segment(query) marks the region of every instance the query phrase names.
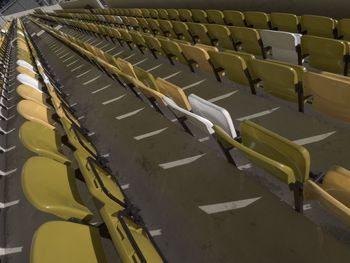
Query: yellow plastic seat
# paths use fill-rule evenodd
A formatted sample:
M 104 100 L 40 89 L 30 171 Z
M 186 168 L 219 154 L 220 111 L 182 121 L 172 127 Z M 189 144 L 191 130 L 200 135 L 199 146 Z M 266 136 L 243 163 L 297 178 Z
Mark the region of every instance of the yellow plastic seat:
M 171 40 L 167 39 L 159 38 L 162 48 L 163 49 L 171 64 L 174 64 L 174 61 L 178 61 L 186 65 L 188 65 L 188 61 L 187 60 L 183 55 L 181 48 L 178 42 Z
M 200 23 L 208 23 L 207 17 L 207 13 L 203 10 L 199 9 L 191 9 L 192 17 L 193 22 Z
M 143 35 L 143 39 L 144 38 L 148 49 L 151 51 L 155 58 L 159 57 L 157 56 L 160 55 L 165 55 L 165 54 L 161 46 L 161 44 L 158 38 L 155 37 L 150 35 Z
M 161 29 L 164 35 L 164 36 L 175 39 L 177 38 L 177 35 L 173 29 L 173 24 L 168 20 L 158 20 L 160 29 Z
M 30 263 L 59 263 L 63 262 L 72 263 L 107 263 L 107 260 L 104 254 L 100 236 L 98 229 L 84 225 L 69 222 L 59 221 L 52 221 L 44 224 L 37 230 L 33 238 L 32 242 L 30 259 Z
M 338 166 L 333 166 L 322 179 L 322 184 L 308 180 L 305 185 L 304 190 L 305 200 L 318 200 L 323 207 L 332 214 L 339 218 L 346 225 L 350 226 L 350 171 L 342 167 Z
M 269 15 L 263 12 L 260 12 L 248 11 L 244 13 L 247 25 L 250 27 L 252 27 L 258 29 L 270 29 L 270 20 Z
M 225 10 L 223 11 L 225 23 L 227 25 L 234 26 L 245 27 L 246 25 L 244 13 L 240 12 L 241 11 L 229 10 Z
M 295 207 L 297 211 L 303 211 L 303 200 L 302 185 L 308 180 L 310 169 L 310 159 L 309 152 L 302 146 L 296 144 L 250 121 L 243 121 L 240 125 L 240 131 L 242 139 L 242 144 L 236 141 L 232 138 L 221 128 L 215 125 L 214 129 L 219 139 L 223 145 L 235 147 L 248 157 L 252 162 L 292 188 L 294 192 L 295 202 Z
M 195 43 L 199 43 L 207 45 L 212 45 L 211 39 L 210 38 L 208 34 L 208 31 L 205 25 L 204 24 L 188 22 L 187 25 L 189 29 L 189 31 Z
M 149 9 L 143 8 L 141 8 L 141 11 L 144 18 L 150 18 L 150 13 Z
M 158 17 L 158 11 L 155 9 L 149 9 L 150 17 L 154 19 L 157 19 Z
M 16 88 L 16 92 L 24 99 L 26 100 L 30 100 L 36 102 L 36 103 L 44 105 L 45 107 L 49 107 L 49 106 L 46 101 L 48 97 L 47 95 L 38 89 L 35 89 L 29 86 L 22 84 Z
M 225 49 L 235 49 L 235 46 L 233 41 L 231 37 L 231 34 L 229 30 L 226 26 L 213 24 L 207 24 L 206 27 L 208 31 L 208 34 L 210 38 L 212 43 L 216 46 L 218 46 Z
M 192 14 L 190 10 L 188 9 L 178 9 L 179 15 L 180 20 L 184 22 L 193 22 L 192 18 Z
M 293 14 L 285 13 L 270 13 L 271 25 L 272 29 L 276 29 L 276 30 L 289 32 L 294 33 L 299 33 L 300 31 L 300 24 L 299 17 Z
M 142 54 L 143 52 L 144 54 L 144 50 L 145 50 L 147 46 L 142 34 L 140 32 L 136 32 L 130 31 L 130 34 L 132 38 L 133 44 L 137 46 Z
M 62 163 L 70 163 L 70 161 L 64 154 L 62 150 L 61 143 L 61 136 L 57 132 L 38 123 L 30 121 L 27 121 L 22 124 L 19 130 L 19 137 L 23 145 L 29 150 L 38 154 L 39 155 L 48 157 Z
M 179 21 L 180 20 L 179 15 L 179 11 L 176 9 L 167 9 L 169 20 Z
M 348 99 L 350 95 L 350 77 L 339 76 L 330 73 L 322 74 L 307 72 L 304 76 L 303 82 L 306 89 L 312 94 L 313 98 L 313 104 L 312 102 L 313 109 L 324 114 L 338 119 L 342 121 L 350 123 L 350 106 L 348 102 Z
M 222 11 L 218 10 L 206 10 L 207 16 L 207 18 L 208 22 L 214 24 L 225 25 L 224 19 L 224 15 Z
M 189 42 L 193 42 L 193 39 L 190 33 L 189 34 L 189 29 L 187 24 L 183 22 L 177 21 L 172 21 L 173 28 L 175 33 L 176 33 L 178 39 L 184 40 Z
M 134 67 L 134 71 L 138 80 L 139 80 L 148 87 L 156 91 L 158 91 L 158 87 L 156 83 L 156 81 L 153 75 L 150 73 L 146 71 L 139 67 L 135 66 Z
M 85 207 L 80 197 L 75 181 L 75 173 L 71 168 L 63 164 L 49 158 L 43 157 L 32 157 L 26 161 L 22 169 L 22 188 L 27 199 L 34 207 L 43 212 L 52 214 L 66 220 L 74 218 L 83 221 L 88 222 L 93 216 L 89 209 Z
M 322 37 L 329 38 L 335 38 L 336 36 L 336 27 L 337 21 L 329 17 L 322 16 L 308 15 L 302 15 L 301 17 L 301 21 L 302 33 L 305 34 Z
M 35 79 L 38 79 L 38 75 L 34 72 L 27 68 L 21 66 L 17 66 L 17 68 L 16 69 L 19 74 L 25 74 Z
M 338 34 L 339 38 L 348 41 L 350 41 L 350 19 L 340 19 L 337 26 L 338 30 Z
M 158 20 L 154 19 L 146 19 L 149 26 L 149 27 L 154 35 L 162 35 L 162 33 Z
M 27 100 L 21 100 L 17 105 L 17 112 L 25 119 L 39 123 L 51 129 L 55 129 L 55 122 L 52 118 L 52 114 L 49 109 L 41 104 L 39 104 L 33 101 Z
M 308 56 L 309 65 L 320 70 L 329 71 L 329 72 L 347 75 L 348 73 L 348 68 L 350 47 L 348 42 L 344 41 L 314 36 L 304 35 L 301 40 L 302 54 L 303 58 Z
M 148 33 L 150 32 L 150 28 L 146 19 L 142 17 L 138 17 L 136 18 L 139 23 L 139 26 L 142 28 L 143 32 Z
M 156 10 L 158 11 L 158 18 L 164 20 L 168 20 L 169 18 L 168 13 L 166 9 L 160 9 Z

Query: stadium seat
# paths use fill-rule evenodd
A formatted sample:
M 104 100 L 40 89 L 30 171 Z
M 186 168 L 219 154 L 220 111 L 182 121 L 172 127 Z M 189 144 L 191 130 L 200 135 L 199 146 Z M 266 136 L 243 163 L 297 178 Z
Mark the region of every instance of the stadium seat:
M 301 34 L 279 31 L 265 30 L 261 30 L 260 35 L 264 46 L 268 46 L 272 48 L 271 53 L 272 51 L 272 59 L 279 60 L 295 64 L 301 64 L 301 46 L 300 48 L 301 40 Z
M 162 35 L 162 33 L 158 20 L 154 19 L 147 19 L 147 22 L 151 31 L 154 35 Z
M 129 32 L 132 39 L 133 44 L 137 46 L 141 53 L 144 53 L 144 51 L 146 48 L 147 47 L 145 39 L 144 39 L 142 34 L 139 32 L 131 31 Z
M 200 23 L 208 23 L 207 14 L 204 10 L 198 9 L 191 9 L 192 17 L 193 22 Z
M 192 18 L 192 14 L 190 10 L 188 9 L 178 9 L 179 15 L 180 20 L 184 22 L 193 22 Z
M 207 16 L 207 18 L 208 22 L 214 24 L 225 25 L 224 19 L 224 15 L 222 11 L 218 10 L 206 10 Z
M 305 34 L 322 37 L 329 38 L 334 38 L 337 36 L 336 31 L 336 27 L 337 21 L 329 17 L 310 15 L 302 15 L 301 17 L 301 21 L 302 33 Z
M 133 67 L 134 71 L 138 80 L 139 80 L 148 87 L 156 91 L 158 91 L 158 87 L 156 83 L 156 81 L 153 75 L 150 73 L 146 71 L 139 67 L 135 66 Z
M 155 9 L 149 9 L 150 17 L 153 19 L 158 19 L 158 11 Z
M 349 49 L 350 51 L 349 43 L 345 41 L 331 39 L 327 38 L 305 35 L 301 38 L 302 56 L 304 57 L 308 57 L 308 61 L 310 66 L 320 70 L 328 71 L 334 73 L 348 75 Z
M 177 21 L 172 21 L 173 28 L 175 33 L 176 33 L 178 39 L 184 40 L 189 42 L 193 42 L 193 39 L 190 33 L 189 34 L 189 29 L 187 24 L 183 22 Z
M 73 169 L 61 163 L 46 157 L 31 157 L 24 163 L 22 170 L 22 188 L 28 201 L 39 210 L 59 217 L 66 220 L 71 220 L 73 219 L 88 222 L 92 219 L 93 215 L 83 203 L 80 197 L 75 181 L 75 173 Z
M 149 9 L 143 8 L 141 8 L 141 11 L 144 18 L 151 18 Z
M 38 89 L 35 89 L 29 86 L 22 84 L 16 88 L 16 90 L 17 94 L 22 97 L 22 98 L 27 100 L 31 100 L 39 104 L 41 104 L 45 106 L 45 107 L 49 107 L 49 106 L 46 101 L 48 98 L 48 96 L 43 92 Z
M 167 9 L 169 20 L 173 20 L 178 21 L 180 20 L 179 15 L 179 11 L 176 9 Z
M 339 39 L 344 39 L 342 40 L 350 41 L 350 19 L 340 19 L 337 26 L 338 30 L 338 33 Z
M 248 11 L 244 13 L 247 25 L 256 29 L 269 29 L 271 28 L 269 15 L 263 12 L 258 12 Z
M 237 26 L 242 27 L 246 26 L 245 18 L 244 13 L 240 12 L 241 11 L 228 10 L 224 10 L 223 12 L 224 16 L 225 24 L 232 26 Z
M 168 12 L 166 9 L 158 9 L 157 12 L 158 10 L 158 15 L 159 19 L 166 20 L 168 20 L 169 19 Z
M 175 39 L 177 38 L 177 35 L 173 29 L 173 24 L 168 20 L 158 20 L 160 29 L 161 29 L 164 35 L 164 36 Z
M 139 24 L 140 27 L 142 28 L 143 32 L 148 33 L 150 32 L 150 28 L 148 24 L 146 19 L 142 17 L 138 17 L 137 20 Z
M 309 180 L 305 183 L 304 190 L 305 200 L 315 200 L 319 201 L 322 206 L 332 214 L 336 216 L 346 225 L 350 226 L 350 194 L 349 190 L 350 184 L 350 171 L 342 167 L 338 166 L 334 166 L 327 172 L 325 176 L 321 178 L 322 183 L 316 182 Z
M 309 152 L 302 146 L 296 144 L 260 126 L 250 121 L 243 121 L 240 125 L 240 133 L 242 140 L 242 144 L 236 141 L 221 128 L 218 126 L 214 125 L 214 129 L 216 134 L 223 144 L 227 145 L 227 144 L 239 150 L 249 158 L 252 162 L 289 186 L 293 190 L 294 194 L 295 209 L 301 213 L 303 210 L 303 185 L 309 177 L 310 165 L 310 159 Z
M 196 23 L 188 22 L 187 25 L 189 29 L 191 35 L 195 43 L 199 43 L 207 45 L 212 45 L 212 42 L 208 34 L 208 31 L 205 25 L 200 23 Z
M 150 35 L 144 35 L 143 37 L 145 40 L 147 47 L 152 53 L 155 58 L 158 58 L 158 55 L 165 55 L 165 54 L 162 48 L 161 49 L 161 44 L 158 38 L 155 37 Z
M 178 42 L 164 38 L 159 38 L 162 48 L 168 59 L 171 64 L 174 64 L 174 61 L 178 61 L 186 65 L 188 65 L 187 59 L 184 57 L 180 46 Z M 185 42 L 183 43 L 188 43 L 186 42 Z
M 313 101 L 312 105 L 315 111 L 317 111 L 329 116 L 340 120 L 346 122 L 350 123 L 350 109 L 349 104 L 347 99 L 350 95 L 349 93 L 350 89 L 350 77 L 340 77 L 334 74 L 321 74 L 308 72 L 304 74 L 303 84 L 305 88 L 311 93 L 313 97 Z
M 205 25 L 208 31 L 208 34 L 210 38 L 212 43 L 216 46 L 218 46 L 225 49 L 230 49 L 234 50 L 235 46 L 231 37 L 231 34 L 229 30 L 226 26 L 214 24 L 207 24 Z
M 270 13 L 271 27 L 275 30 L 288 32 L 293 33 L 300 33 L 300 22 L 298 16 L 294 15 L 295 14 L 283 13 Z

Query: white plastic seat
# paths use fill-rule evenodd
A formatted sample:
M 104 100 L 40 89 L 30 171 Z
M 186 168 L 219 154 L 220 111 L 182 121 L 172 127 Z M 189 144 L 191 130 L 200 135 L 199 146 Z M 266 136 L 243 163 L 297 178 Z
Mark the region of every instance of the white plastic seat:
M 264 30 L 260 30 L 260 33 L 264 46 L 272 46 L 272 53 L 273 59 L 291 63 L 298 64 L 299 60 L 299 57 L 297 49 L 301 42 L 301 34 L 296 33 L 292 33 L 281 31 Z
M 21 66 L 26 68 L 34 72 L 35 74 L 35 71 L 33 65 L 32 65 L 29 63 L 23 60 L 17 60 L 16 63 L 18 66 Z
M 25 74 L 20 74 L 17 76 L 17 80 L 23 84 L 24 84 L 31 87 L 41 91 L 42 89 L 42 84 L 37 80 Z
M 193 94 L 189 94 L 188 99 L 192 108 L 192 112 L 206 119 L 216 125 L 220 127 L 233 138 L 237 138 L 237 134 L 235 129 L 230 115 L 227 110 L 221 107 L 201 98 Z

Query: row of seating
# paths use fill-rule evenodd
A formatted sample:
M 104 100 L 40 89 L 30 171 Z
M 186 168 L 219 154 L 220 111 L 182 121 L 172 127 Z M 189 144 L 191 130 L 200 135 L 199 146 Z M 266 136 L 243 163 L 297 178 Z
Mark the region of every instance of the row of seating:
M 31 252 L 31 262 L 90 262 L 107 262 L 101 243 L 101 236 L 110 238 L 123 262 L 166 262 L 163 258 L 135 208 L 126 197 L 116 179 L 111 173 L 106 160 L 101 156 L 96 148 L 89 140 L 87 136 L 87 130 L 82 127 L 65 99 L 66 95 L 60 89 L 55 79 L 50 73 L 44 59 L 33 45 L 22 23 L 18 20 L 17 41 L 17 70 L 18 74 L 17 79 L 22 84 L 17 87 L 17 92 L 22 99 L 17 105 L 17 112 L 28 121 L 20 127 L 19 136 L 22 144 L 29 150 L 39 155 L 27 160 L 22 169 L 22 188 L 29 202 L 38 209 L 44 212 L 52 214 L 66 221 L 53 221 L 43 224 L 37 231 L 33 238 Z M 91 195 L 94 199 L 100 216 L 104 222 L 96 222 L 96 215 L 83 203 L 76 186 L 76 179 L 82 180 Z M 74 153 L 74 159 L 69 158 L 64 151 L 64 145 Z M 77 163 L 78 169 L 74 171 L 73 161 Z
M 350 82 L 347 77 L 339 77 L 335 74 L 327 73 L 321 75 L 308 73 L 306 68 L 302 66 L 271 60 L 261 60 L 252 55 L 246 53 L 230 50 L 220 52 L 217 48 L 205 45 L 199 44 L 192 45 L 188 42 L 176 40 L 172 40 L 161 36 L 154 36 L 144 33 L 129 31 L 122 29 L 68 20 L 62 20 L 58 18 L 50 17 L 44 17 L 47 19 L 72 26 L 86 31 L 95 33 L 105 37 L 118 40 L 121 44 L 125 43 L 132 49 L 132 44 L 142 51 L 150 50 L 155 57 L 162 55 L 167 57 L 171 63 L 178 61 L 189 66 L 192 71 L 196 68 L 215 75 L 219 82 L 224 75 L 232 81 L 241 85 L 250 87 L 252 93 L 256 94 L 257 88 L 263 87 L 264 92 L 288 101 L 297 102 L 299 111 L 303 112 L 304 108 L 304 104 L 311 95 L 313 98 L 313 107 L 318 111 L 344 121 L 349 122 L 349 108 L 343 98 L 349 97 L 348 88 Z M 322 79 L 329 80 L 326 82 Z
M 249 11 L 243 12 L 235 10 L 223 10 L 179 9 L 152 9 L 140 8 L 126 9 L 121 8 L 107 9 L 98 8 L 89 10 L 81 9 L 57 10 L 56 13 L 60 14 L 68 12 L 75 13 L 76 16 L 80 13 L 88 15 L 93 14 L 98 14 L 113 16 L 127 16 L 148 18 L 170 20 L 177 21 L 207 23 L 232 26 L 251 27 L 258 29 L 270 29 L 295 33 L 301 33 L 323 37 L 350 40 L 350 30 L 349 32 L 350 19 L 345 18 L 338 21 L 330 17 L 311 15 L 304 15 L 298 16 L 294 14 L 277 12 L 268 14 L 263 12 L 259 12 Z
M 306 65 L 319 70 L 323 70 L 335 73 L 347 75 L 348 73 L 349 56 L 350 50 L 349 42 L 319 37 L 279 31 L 267 30 L 258 30 L 250 28 L 212 24 L 205 24 L 199 23 L 149 19 L 129 17 L 114 17 L 117 26 L 146 33 L 150 33 L 156 36 L 163 36 L 175 39 L 184 40 L 189 42 L 215 46 L 219 48 L 246 52 L 264 58 L 271 58 L 290 63 L 302 65 L 305 58 L 308 60 Z M 107 24 L 101 15 L 85 15 L 81 14 L 77 17 L 84 20 L 92 21 L 99 24 Z M 77 18 L 75 14 L 68 14 L 69 17 Z M 45 18 L 44 14 L 38 16 Z M 80 16 L 89 16 L 87 17 L 78 17 Z
M 344 185 L 348 185 L 349 176 L 350 172 L 340 167 L 334 167 L 325 175 L 309 179 L 310 167 L 310 157 L 308 152 L 305 148 L 294 143 L 250 121 L 243 121 L 240 126 L 239 136 L 233 125 L 230 115 L 226 110 L 193 94 L 187 97 L 181 88 L 161 78 L 156 79 L 149 73 L 143 71 L 120 58 L 112 58 L 101 50 L 70 35 L 58 31 L 35 21 L 36 24 L 66 44 L 72 47 L 89 60 L 97 64 L 108 74 L 118 79 L 123 85 L 132 90 L 138 97 L 141 93 L 143 99 L 159 112 L 166 116 L 166 111 L 170 111 L 188 133 L 193 134 L 191 130 L 186 123 L 188 121 L 205 131 L 216 140 L 230 163 L 235 163 L 229 151 L 233 147 L 238 149 L 256 164 L 291 187 L 295 196 L 295 207 L 297 211 L 302 211 L 304 194 L 308 197 L 318 199 L 325 203 L 328 208 L 341 218 L 345 222 L 349 223 L 349 208 L 347 204 L 350 192 L 345 188 L 336 186 L 330 181 L 343 180 Z M 342 196 L 333 193 L 331 188 L 342 193 Z M 308 192 L 304 192 L 304 185 Z M 319 183 L 323 180 L 323 184 Z

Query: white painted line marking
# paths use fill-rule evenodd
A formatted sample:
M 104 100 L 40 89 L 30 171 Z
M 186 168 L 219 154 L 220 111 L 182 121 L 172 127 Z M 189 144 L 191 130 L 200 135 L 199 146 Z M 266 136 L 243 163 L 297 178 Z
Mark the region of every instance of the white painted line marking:
M 16 146 L 13 146 L 9 148 L 4 148 L 1 146 L 0 145 L 0 150 L 6 153 L 7 152 L 8 152 L 16 148 Z
M 145 71 L 150 72 L 162 66 L 164 64 L 161 64 L 157 65 Z
M 103 155 L 100 155 L 105 158 L 109 157 L 110 155 L 111 154 L 107 153 Z
M 106 51 L 104 52 L 108 52 L 107 53 L 115 49 L 117 47 L 115 46 Z
M 295 143 L 299 145 L 304 145 L 313 143 L 321 141 L 327 138 L 336 133 L 336 131 L 332 131 L 327 133 L 314 136 L 308 137 L 309 138 L 304 138 L 292 141 Z
M 42 30 L 40 31 L 36 34 L 38 37 L 42 35 L 42 34 L 46 32 L 43 30 Z
M 17 247 L 13 248 L 0 248 L 0 256 L 2 256 L 10 254 L 18 253 L 22 252 L 23 247 Z
M 66 62 L 75 56 L 73 55 L 71 55 L 71 56 L 62 61 L 62 62 Z
M 229 97 L 238 92 L 238 90 L 225 94 L 222 95 L 208 100 L 208 101 L 213 103 L 223 99 L 225 99 Z
M 145 58 L 142 60 L 133 64 L 133 66 L 136 66 L 148 60 L 147 56 L 146 58 Z
M 161 236 L 162 234 L 162 229 L 155 229 L 157 230 L 153 230 L 149 231 L 149 233 L 152 237 Z
M 5 203 L 1 203 L 0 201 L 0 209 L 6 208 L 17 204 L 19 203 L 19 200 L 15 200 L 15 201 Z
M 108 43 L 103 46 L 99 48 L 102 49 L 108 46 L 110 44 Z
M 197 160 L 203 156 L 205 155 L 205 153 L 203 154 L 197 155 L 195 156 L 182 159 L 166 163 L 160 164 L 159 165 L 160 167 L 164 169 L 168 169 L 179 166 L 185 165 L 193 162 Z
M 198 81 L 194 83 L 188 85 L 184 87 L 182 87 L 182 90 L 186 90 L 193 87 L 198 85 L 206 81 L 206 79 L 205 79 Z
M 161 129 L 151 132 L 140 135 L 134 137 L 135 140 L 141 140 L 149 137 L 154 136 L 159 134 L 168 128 L 169 127 L 164 127 L 166 128 Z
M 60 25 L 56 25 L 58 26 L 54 27 L 54 29 L 58 30 L 62 28 L 64 26 Z
M 144 107 L 139 109 L 138 109 L 134 111 L 128 113 L 115 117 L 116 119 L 120 120 L 134 115 L 138 113 L 144 109 Z
M 175 76 L 176 76 L 181 73 L 181 71 L 177 71 L 179 72 L 176 72 L 172 74 L 162 78 L 162 79 L 167 80 Z
M 303 206 L 303 210 L 306 211 L 312 209 L 312 208 L 311 204 L 304 204 Z
M 8 134 L 9 134 L 16 130 L 16 128 L 10 129 L 12 130 L 7 131 L 3 130 L 0 126 L 0 132 L 1 132 L 7 135 Z
M 81 116 L 76 119 L 81 120 L 85 118 L 85 116 L 83 115 Z
M 103 39 L 102 41 L 94 45 L 96 47 L 97 47 L 105 41 Z
M 96 132 L 91 132 L 86 135 L 89 137 L 90 137 L 96 134 L 94 133 Z
M 132 57 L 136 55 L 136 53 L 132 53 L 132 54 L 122 59 L 127 60 Z
M 102 105 L 106 105 L 116 101 L 124 97 L 125 96 L 127 95 L 125 94 L 124 94 L 120 96 L 109 100 L 102 103 Z
M 257 113 L 243 117 L 239 118 L 236 119 L 239 121 L 241 121 L 253 119 L 259 117 L 270 114 L 275 111 L 279 109 L 281 107 L 278 107 L 268 110 Z
M 67 63 L 67 67 L 68 67 L 76 63 L 79 59 L 76 60 L 68 64 Z
M 130 185 L 128 184 L 124 184 L 126 185 L 121 185 L 121 189 L 124 190 L 125 190 L 129 189 Z
M 260 199 L 262 197 L 256 197 L 258 198 L 253 198 L 235 201 L 229 202 L 219 203 L 210 205 L 200 206 L 199 207 L 201 210 L 208 214 L 212 214 L 217 213 L 228 211 L 242 208 L 246 207 Z
M 87 71 L 80 74 L 75 77 L 78 78 L 79 78 L 85 75 L 91 71 L 92 69 L 88 70 Z
M 197 140 L 200 142 L 202 142 L 210 140 L 210 137 L 204 137 Z
M 113 57 L 121 54 L 126 51 L 124 50 L 117 52 L 116 54 L 112 55 Z
M 97 76 L 92 79 L 88 81 L 83 83 L 83 85 L 87 85 L 95 81 L 101 77 L 103 75 L 99 75 Z
M 61 46 L 61 47 L 55 50 L 54 53 L 56 53 L 60 51 L 65 47 L 63 46 Z
M 70 51 L 67 52 L 67 53 L 59 57 L 59 59 L 63 59 L 65 57 L 70 54 Z
M 236 167 L 240 170 L 246 170 L 251 168 L 254 166 L 250 163 L 249 163 L 242 165 Z
M 64 49 L 62 50 L 56 54 L 58 56 L 62 55 L 65 51 L 66 53 L 66 49 Z
M 0 170 L 0 175 L 3 176 L 7 176 L 17 171 L 17 168 L 14 169 L 9 171 L 4 172 L 6 171 L 4 171 Z
M 101 88 L 91 92 L 93 94 L 95 94 L 108 88 L 113 84 L 109 84 Z
M 172 119 L 171 118 L 171 122 L 177 122 L 179 120 L 176 118 Z
M 79 104 L 76 102 L 71 104 L 70 103 L 70 107 L 73 107 Z

